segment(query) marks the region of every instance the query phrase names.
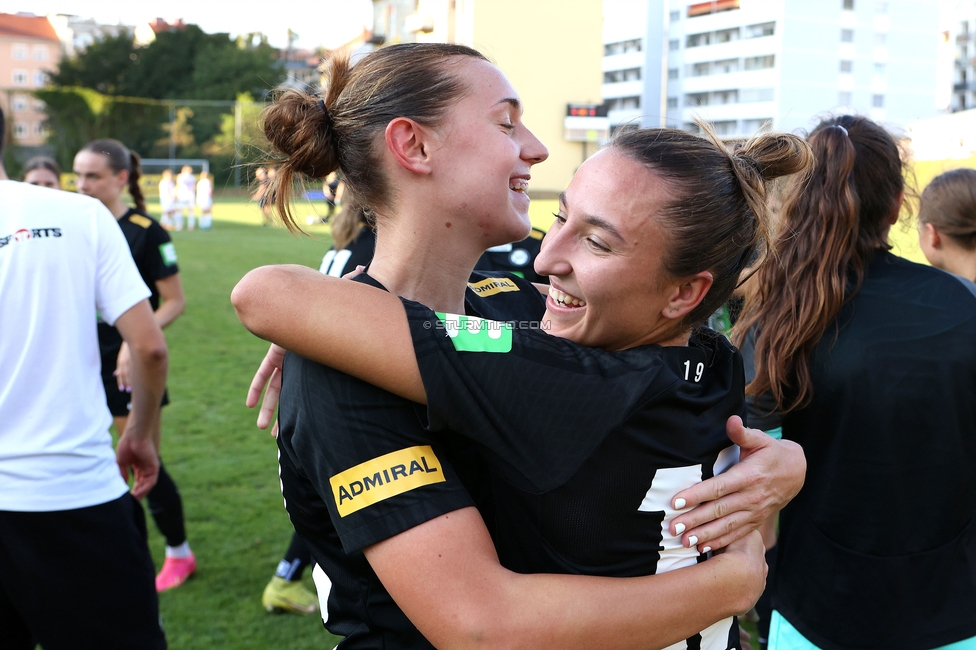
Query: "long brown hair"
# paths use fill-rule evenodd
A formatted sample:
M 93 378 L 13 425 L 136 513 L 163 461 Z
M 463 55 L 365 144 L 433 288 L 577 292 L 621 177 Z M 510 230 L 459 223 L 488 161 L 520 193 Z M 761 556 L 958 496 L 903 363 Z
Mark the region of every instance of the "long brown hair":
M 340 211 L 331 221 L 330 229 L 333 240 L 333 249 L 338 250 L 346 248 L 356 237 L 363 227 L 372 227 L 365 209 L 354 200 L 347 198 Z
M 624 132 L 613 139 L 609 147 L 644 165 L 671 185 L 674 197 L 657 215 L 668 235 L 667 256 L 663 263 L 665 271 L 673 277 L 686 277 L 702 271 L 710 271 L 714 282 L 703 300 L 676 326 L 685 329 L 701 324 L 729 299 L 747 265 L 763 254 L 768 242 L 770 216 L 766 199 L 767 184 L 773 179 L 803 171 L 813 162 L 810 149 L 800 137 L 781 133 L 762 133 L 729 151 L 707 123 L 697 122 L 705 137 L 674 129 L 644 129 Z
M 408 43 L 389 46 L 368 54 L 352 66 L 347 52 L 334 55 L 324 65 L 324 96 L 305 90 L 286 90 L 264 112 L 264 132 L 273 149 L 281 156 L 277 176 L 269 183 L 268 194 L 277 214 L 291 231 L 301 230 L 291 215 L 289 203 L 295 178 L 320 179 L 341 168 L 346 186 L 346 195 L 371 211 L 388 206 L 390 198 L 386 180 L 381 173 L 379 148 L 386 125 L 396 117 L 405 117 L 428 126 L 437 126 L 447 111 L 467 90 L 467 86 L 452 64 L 470 57 L 486 60 L 479 52 L 466 46 L 440 43 Z
M 976 170 L 964 168 L 946 172 L 937 177 L 926 187 L 921 196 L 918 217 L 921 223 L 931 223 L 940 233 L 949 237 L 963 248 L 970 251 L 976 249 Z
M 809 367 L 809 354 L 829 328 L 843 305 L 855 296 L 862 284 L 866 265 L 877 251 L 890 249 L 886 235 L 899 208 L 904 187 L 903 162 L 896 142 L 883 128 L 865 117 L 844 115 L 821 122 L 807 138 L 816 160 L 813 172 L 786 195 L 778 224 L 773 252 L 767 264 L 758 270 L 754 290 L 748 294 L 742 316 L 736 326 L 734 340 L 740 345 L 751 329 L 755 332 L 755 378 L 747 388 L 747 394 L 758 395 L 770 391 L 782 413 L 809 404 L 813 389 Z
M 130 150 L 120 141 L 113 139 L 98 139 L 85 146 L 81 151 L 85 151 L 100 154 L 106 157 L 109 168 L 116 174 L 124 170 L 129 173 L 128 182 L 128 190 L 135 204 L 136 211 L 146 213 L 146 202 L 139 183 L 141 175 L 141 160 L 138 154 Z

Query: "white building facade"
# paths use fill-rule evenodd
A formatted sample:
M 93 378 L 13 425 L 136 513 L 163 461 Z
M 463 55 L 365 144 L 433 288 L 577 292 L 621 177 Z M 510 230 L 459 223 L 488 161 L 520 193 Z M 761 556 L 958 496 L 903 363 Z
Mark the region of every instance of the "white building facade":
M 688 0 L 604 0 L 604 99 L 609 104 L 611 124 L 663 125 L 693 129 L 696 115 L 712 122 L 720 135 L 732 138 L 750 135 L 767 123 L 777 130 L 810 129 L 822 115 L 857 112 L 896 129 L 940 112 L 937 74 L 940 44 L 944 41 L 937 8 L 912 0 L 715 0 L 707 2 Z M 630 52 L 619 52 L 631 41 Z M 633 72 L 640 58 L 640 72 Z

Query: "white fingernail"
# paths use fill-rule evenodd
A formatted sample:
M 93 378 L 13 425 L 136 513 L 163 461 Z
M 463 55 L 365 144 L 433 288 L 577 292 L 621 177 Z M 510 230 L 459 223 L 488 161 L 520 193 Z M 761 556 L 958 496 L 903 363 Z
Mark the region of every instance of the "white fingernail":
M 688 538 L 688 547 L 690 548 L 696 546 L 698 542 L 698 537 L 693 535 Z
M 702 550 L 702 552 L 707 554 L 707 553 L 711 552 L 712 548 L 709 546 L 705 546 Z
M 675 509 L 680 509 L 678 510 L 685 508 L 686 504 L 686 500 L 683 498 L 679 498 L 675 499 L 674 504 Z
M 676 535 L 680 535 L 685 531 L 686 527 L 683 523 L 678 523 L 675 525 Z

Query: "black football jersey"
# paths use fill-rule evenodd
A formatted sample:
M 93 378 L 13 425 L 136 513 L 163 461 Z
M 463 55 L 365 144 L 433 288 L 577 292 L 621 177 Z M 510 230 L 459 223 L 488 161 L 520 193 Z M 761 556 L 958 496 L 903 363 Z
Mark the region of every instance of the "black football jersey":
M 134 209 L 130 209 L 117 221 L 127 241 L 134 260 L 142 278 L 151 292 L 150 303 L 154 311 L 159 308 L 160 296 L 155 283 L 179 272 L 175 249 L 168 233 L 152 218 Z M 99 342 L 102 355 L 118 353 L 123 341 L 121 335 L 115 327 L 99 320 L 98 327 Z
M 428 398 L 429 427 L 434 431 L 456 431 L 480 444 L 494 479 L 498 552 L 503 565 L 520 573 L 565 573 L 624 577 L 655 574 L 699 562 L 698 550 L 685 548 L 669 531 L 670 521 L 678 514 L 670 505 L 676 492 L 711 477 L 738 460 L 738 449 L 726 437 L 726 419 L 744 411 L 742 358 L 723 336 L 702 329 L 686 347 L 643 346 L 615 353 L 587 347 L 545 334 L 545 321 L 502 322 L 434 312 L 416 302 L 404 301 Z M 678 647 L 738 648 L 738 630 L 733 619 L 725 619 Z
M 346 637 L 340 648 L 432 648 L 394 603 L 362 555 L 361 549 L 453 510 L 477 504 L 491 529 L 490 483 L 482 460 L 472 444 L 460 436 L 443 432 L 434 434 L 424 429 L 421 422 L 422 407 L 345 374 L 289 353 L 283 367 L 278 440 L 281 481 L 286 508 L 297 532 L 307 541 L 317 566 L 312 572 L 321 600 L 327 604 L 322 613 L 326 627 L 332 633 Z M 510 276 L 474 273 L 466 297 L 466 309 L 473 314 L 499 320 L 508 314 L 543 313 L 545 299 L 530 285 Z M 364 273 L 354 278 L 383 290 L 381 285 Z
M 540 275 L 534 270 L 534 262 L 540 251 L 545 232 L 534 227 L 529 236 L 523 240 L 519 242 L 497 246 L 489 249 L 479 258 L 475 268 L 484 272 L 497 271 L 508 272 L 531 282 L 548 283 L 548 277 Z
M 368 266 L 374 254 L 376 239 L 376 234 L 374 229 L 368 226 L 363 226 L 352 241 L 342 250 L 329 249 L 324 256 L 319 269 L 321 273 L 335 277 L 340 277 L 353 271 L 358 266 Z
M 809 368 L 813 387 L 812 402 L 783 415 L 769 393 L 750 401 L 750 425 L 766 429 L 782 428 L 783 437 L 800 443 L 807 457 L 805 486 L 780 514 L 777 566 L 767 584 L 775 608 L 812 643 L 826 650 L 849 648 L 934 648 L 976 637 L 976 307 L 976 285 L 962 278 L 879 251 L 866 266 L 862 287 L 841 309 L 809 357 Z M 748 378 L 754 377 L 752 332 L 743 344 Z

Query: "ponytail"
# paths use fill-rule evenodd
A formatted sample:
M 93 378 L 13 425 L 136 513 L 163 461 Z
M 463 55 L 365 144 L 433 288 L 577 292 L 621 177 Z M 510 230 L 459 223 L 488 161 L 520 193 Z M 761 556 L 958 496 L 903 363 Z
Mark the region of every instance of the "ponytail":
M 142 213 L 146 213 L 146 202 L 139 182 L 141 175 L 141 160 L 138 154 L 130 150 L 130 165 L 128 187 L 130 193 L 135 203 L 136 210 Z
M 795 186 L 785 199 L 769 261 L 756 272 L 756 280 L 735 330 L 734 340 L 740 346 L 749 330 L 755 330 L 755 379 L 746 389 L 750 396 L 770 392 L 783 413 L 809 404 L 813 390 L 808 357 L 834 321 L 842 306 L 856 294 L 862 284 L 866 265 L 877 250 L 889 250 L 886 235 L 903 190 L 902 161 L 895 142 L 883 129 L 864 117 L 843 116 L 820 124 L 807 138 L 816 162 L 812 173 Z

